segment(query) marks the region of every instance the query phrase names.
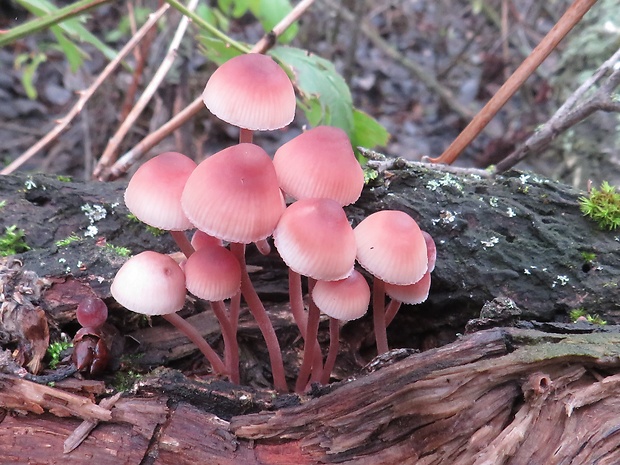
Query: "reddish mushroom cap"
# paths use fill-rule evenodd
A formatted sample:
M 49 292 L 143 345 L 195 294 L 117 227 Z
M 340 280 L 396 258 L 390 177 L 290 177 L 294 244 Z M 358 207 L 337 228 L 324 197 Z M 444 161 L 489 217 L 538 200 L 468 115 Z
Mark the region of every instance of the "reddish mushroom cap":
M 356 226 L 354 230 L 357 244 L 357 259 L 361 266 L 378 278 L 388 283 L 404 285 L 418 282 L 427 270 L 428 264 L 426 242 L 418 225 L 409 215 L 401 211 L 385 210 L 371 214 Z
M 124 197 L 127 208 L 139 219 L 148 225 L 171 231 L 181 231 L 193 227 L 181 208 L 180 199 L 186 181 L 196 167 L 196 163 L 185 155 L 175 152 L 165 152 L 151 159 L 138 168 L 128 184 Z
M 230 298 L 239 291 L 241 282 L 241 269 L 238 260 L 228 249 L 215 245 L 208 245 L 199 249 L 188 258 L 184 268 L 186 279 L 186 286 L 189 292 L 198 297 L 210 301 L 218 301 Z
M 273 234 L 275 246 L 283 260 L 291 269 L 299 274 L 326 281 L 342 279 L 350 274 L 353 269 L 356 253 L 355 236 L 343 209 L 335 200 L 324 199 L 302 199 L 290 205 L 283 214 Z
M 333 281 L 317 281 L 312 291 L 311 296 L 314 302 L 321 311 L 331 317 L 344 321 L 348 321 L 360 318 L 367 312 L 369 306 L 371 294 L 370 288 L 364 277 L 356 269 L 348 277 L 341 280 Z
M 420 280 L 415 283 L 407 285 L 398 285 L 387 283 L 385 285 L 385 291 L 388 296 L 397 301 L 409 304 L 418 304 L 424 302 L 428 297 L 430 289 L 431 281 L 430 271 L 427 271 Z
M 190 221 L 199 229 L 210 235 L 229 242 L 248 243 L 259 241 L 271 235 L 285 207 L 271 159 L 264 150 L 253 144 L 243 143 L 224 149 L 201 162 L 188 179 L 181 198 L 181 204 Z
M 223 244 L 221 239 L 212 236 L 200 230 L 196 230 L 192 236 L 191 244 L 195 250 L 197 250 L 203 247 L 210 246 L 222 246 Z
M 295 93 L 291 82 L 287 74 L 271 57 L 255 53 L 251 53 L 232 58 L 218 68 L 209 79 L 202 96 L 205 104 L 210 111 L 219 118 L 233 125 L 250 130 L 271 130 L 281 128 L 288 125 L 294 118 L 296 103 Z
M 362 168 L 356 158 L 348 136 L 342 129 L 328 126 L 319 126 L 303 133 L 281 146 L 276 152 L 273 160 L 281 189 L 296 199 L 324 197 L 334 199 L 343 206 L 355 202 L 361 194 L 364 183 L 364 176 Z
M 435 266 L 436 260 L 436 246 L 434 241 L 431 235 L 427 231 L 422 231 L 426 244 L 427 248 L 428 268 L 429 273 L 433 271 Z
M 152 251 L 146 251 L 130 258 L 118 271 L 111 286 L 111 293 L 118 303 L 134 312 L 147 315 L 161 315 L 174 313 L 180 310 L 184 305 L 186 293 L 185 286 L 185 277 L 180 267 L 171 257 Z

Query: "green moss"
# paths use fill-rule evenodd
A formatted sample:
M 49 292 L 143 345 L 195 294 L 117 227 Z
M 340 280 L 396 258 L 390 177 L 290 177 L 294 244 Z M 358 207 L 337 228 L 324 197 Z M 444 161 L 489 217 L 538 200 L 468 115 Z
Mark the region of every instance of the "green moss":
M 166 233 L 166 231 L 149 225 L 145 224 L 146 230 L 152 234 L 153 236 L 158 237 Z M 127 214 L 127 218 L 132 221 L 135 222 L 142 223 L 142 221 L 137 218 L 134 214 L 130 213 L 131 214 Z
M 71 235 L 64 239 L 59 240 L 55 242 L 56 247 L 61 248 L 61 247 L 65 247 L 74 242 L 78 242 L 82 239 L 74 233 L 71 234 Z
M 142 378 L 142 375 L 132 370 L 126 371 L 117 371 L 114 375 L 114 379 L 112 383 L 113 388 L 118 391 L 126 391 L 130 390 L 138 379 Z
M 600 189 L 592 188 L 588 197 L 583 196 L 579 198 L 580 209 L 584 215 L 591 218 L 596 221 L 600 228 L 604 230 L 615 230 L 620 224 L 620 193 L 616 192 L 615 186 L 611 186 L 606 180 L 601 185 Z
M 110 243 L 106 243 L 105 247 L 106 249 L 111 251 L 117 255 L 124 257 L 127 257 L 131 255 L 131 250 L 128 248 L 120 246 L 116 246 Z
M 57 178 L 58 181 L 63 182 L 70 182 L 72 181 L 72 177 L 70 176 L 62 175 L 58 175 Z
M 593 315 L 589 314 L 584 308 L 578 308 L 570 311 L 569 316 L 572 322 L 576 322 L 580 319 L 585 319 L 588 323 L 601 325 L 605 325 L 607 324 L 606 320 L 603 320 L 600 316 L 595 314 Z
M 590 263 L 595 261 L 596 259 L 596 254 L 591 252 L 582 252 L 581 255 L 584 261 Z
M 14 255 L 31 249 L 24 240 L 25 233 L 22 229 L 18 229 L 16 225 L 5 227 L 5 233 L 0 236 L 0 256 L 5 256 Z
M 49 345 L 47 351 L 47 356 L 49 359 L 49 368 L 55 369 L 60 361 L 61 355 L 65 351 L 73 345 L 71 341 L 65 340 L 54 342 Z

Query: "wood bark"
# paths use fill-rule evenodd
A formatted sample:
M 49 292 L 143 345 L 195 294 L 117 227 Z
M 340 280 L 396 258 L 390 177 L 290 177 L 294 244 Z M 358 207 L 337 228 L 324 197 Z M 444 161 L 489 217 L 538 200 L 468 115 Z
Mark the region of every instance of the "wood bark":
M 212 463 L 283 464 L 352 463 L 491 464 L 618 463 L 617 402 L 619 355 L 617 330 L 620 270 L 617 233 L 603 232 L 579 212 L 577 198 L 584 194 L 533 174 L 513 172 L 490 179 L 474 174 L 392 162 L 348 212 L 354 224 L 373 211 L 389 208 L 407 211 L 436 239 L 438 256 L 430 298 L 424 305 L 403 308 L 387 333 L 392 347 L 400 347 L 359 370 L 372 355 L 371 328 L 367 319 L 345 326 L 342 335 L 345 348 L 336 372 L 343 380 L 304 395 L 276 394 L 255 379 L 269 376 L 267 368 L 242 367 L 249 388 L 214 380 L 190 379 L 175 371 L 161 368 L 139 382 L 105 413 L 93 403 L 94 393 L 70 393 L 60 387 L 43 387 L 26 380 L 6 350 L 3 357 L 0 404 L 6 411 L 0 427 L 0 463 Z M 124 259 L 106 244 L 128 247 L 133 253 L 148 249 L 170 252 L 174 248 L 168 236 L 155 236 L 129 218 L 122 202 L 123 183 L 65 183 L 51 177 L 18 175 L 1 178 L 0 199 L 5 200 L 0 227 L 19 226 L 31 250 L 4 261 L 0 276 L 2 284 L 2 346 L 24 356 L 20 363 L 44 358 L 37 347 L 28 347 L 26 326 L 15 315 L 45 315 L 51 335 L 73 322 L 77 301 L 94 292 L 112 305 L 112 323 L 124 315 L 109 297 L 109 283 Z M 274 253 L 266 258 L 254 253 L 248 259 L 256 268 L 252 277 L 274 320 L 280 338 L 293 359 L 294 326 L 286 310 L 286 270 Z M 182 337 L 157 325 L 132 332 L 145 367 L 186 358 L 195 351 Z M 102 420 L 82 445 L 63 456 L 63 441 L 85 419 Z M 567 310 L 581 308 L 608 321 L 608 326 L 568 323 Z M 219 339 L 216 322 L 201 311 L 191 317 L 211 341 Z M 258 340 L 258 333 L 250 318 L 245 320 L 245 338 Z M 65 245 L 60 242 L 69 237 L 79 238 Z

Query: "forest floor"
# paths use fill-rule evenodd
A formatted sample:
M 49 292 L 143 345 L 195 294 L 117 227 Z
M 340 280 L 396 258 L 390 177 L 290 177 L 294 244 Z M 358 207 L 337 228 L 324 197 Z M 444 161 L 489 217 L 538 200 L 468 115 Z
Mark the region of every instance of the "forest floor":
M 379 120 L 392 135 L 388 145 L 378 150 L 412 160 L 440 155 L 469 120 L 456 112 L 452 104 L 430 91 L 407 65 L 408 60 L 418 65 L 429 78 L 453 93 L 456 101 L 475 114 L 559 18 L 570 2 L 563 0 L 549 2 L 393 1 L 366 2 L 318 0 L 301 19 L 299 33 L 292 43 L 332 61 L 349 84 L 356 106 Z M 67 60 L 49 33 L 38 33 L 0 50 L 0 160 L 6 165 L 47 133 L 75 102 L 77 92 L 88 86 L 101 72 L 108 60 L 87 44 L 82 47 L 89 57 L 77 72 L 71 72 Z M 570 93 L 608 57 L 618 40 L 618 13 L 611 1 L 601 1 L 516 94 L 458 161 L 458 165 L 484 167 L 497 162 L 547 120 Z M 21 169 L 90 179 L 93 166 L 134 101 L 125 101 L 132 74 L 122 69 L 103 83 L 69 128 Z M 605 114 L 592 117 L 557 140 L 544 154 L 523 162 L 518 166 L 584 189 L 590 179 L 597 185 L 605 179 L 614 184 L 620 183 L 620 155 L 617 149 L 617 116 Z M 150 104 L 120 146 L 122 152 L 129 149 L 199 94 L 214 67 L 201 55 L 195 39 L 198 29 L 190 29 L 181 47 L 177 62 Z M 204 112 L 152 149 L 151 155 L 173 149 L 200 158 L 234 142 L 236 134 Z M 129 38 L 127 3 L 114 1 L 90 12 L 85 26 L 118 50 Z M 149 82 L 174 30 L 179 15 L 172 11 L 170 18 L 140 52 L 148 55 L 140 86 Z M 231 21 L 229 33 L 239 40 L 254 44 L 264 32 L 250 15 Z M 260 136 L 258 142 L 272 154 L 279 144 L 299 133 L 305 122 L 301 113 L 290 128 Z M 4 2 L 0 9 L 0 29 L 8 29 L 27 15 L 14 4 Z M 27 64 L 44 56 L 32 79 L 37 98 L 28 98 L 23 83 Z M 145 1 L 134 4 L 138 16 L 156 2 Z M 134 64 L 137 56 L 132 54 L 128 61 Z

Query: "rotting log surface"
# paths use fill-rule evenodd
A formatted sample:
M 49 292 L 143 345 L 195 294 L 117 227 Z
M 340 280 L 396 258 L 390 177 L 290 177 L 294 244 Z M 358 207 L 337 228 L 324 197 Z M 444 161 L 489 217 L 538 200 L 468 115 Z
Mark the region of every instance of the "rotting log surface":
M 62 442 L 79 421 L 45 414 L 6 415 L 0 426 L 0 463 L 235 463 L 260 464 L 351 463 L 495 464 L 620 463 L 617 432 L 618 337 L 613 326 L 592 334 L 549 334 L 523 329 L 490 329 L 456 339 L 455 334 L 493 298 L 506 297 L 517 303 L 518 313 L 510 312 L 507 320 L 522 320 L 521 326 L 588 333 L 589 327 L 535 323 L 562 319 L 568 309 L 583 308 L 614 324 L 618 322 L 619 283 L 618 235 L 600 231 L 579 212 L 577 197 L 584 194 L 534 175 L 512 172 L 491 180 L 472 175 L 412 167 L 387 171 L 348 211 L 354 222 L 379 209 L 394 208 L 407 211 L 436 239 L 438 258 L 428 303 L 402 311 L 389 334 L 393 346 L 423 348 L 422 336 L 436 333 L 435 346 L 447 340 L 454 343 L 414 355 L 366 375 L 316 392 L 315 398 L 271 397 L 269 392 L 188 380 L 182 376 L 155 375 L 113 408 L 111 421 L 99 425 L 83 445 L 63 457 Z M 166 236 L 155 237 L 127 218 L 122 196 L 124 184 L 64 183 L 48 176 L 15 176 L 1 178 L 0 200 L 4 200 L 0 227 L 15 225 L 24 230 L 31 250 L 18 257 L 32 275 L 44 278 L 40 292 L 22 293 L 18 306 L 32 302 L 59 325 L 73 320 L 76 302 L 90 291 L 109 299 L 109 282 L 123 260 L 104 244 L 128 247 L 134 253 L 147 249 L 170 251 L 173 245 Z M 249 260 L 263 268 L 252 276 L 262 296 L 271 301 L 286 300 L 286 272 L 277 260 L 255 256 Z M 80 239 L 64 247 L 55 244 L 74 234 Z M 363 322 L 349 327 L 349 332 L 367 330 Z M 0 393 L 1 404 L 16 411 Z M 596 255 L 594 262 L 584 259 L 583 253 Z M 141 410 L 130 402 L 143 401 Z M 495 323 L 503 321 L 502 315 L 494 315 Z

